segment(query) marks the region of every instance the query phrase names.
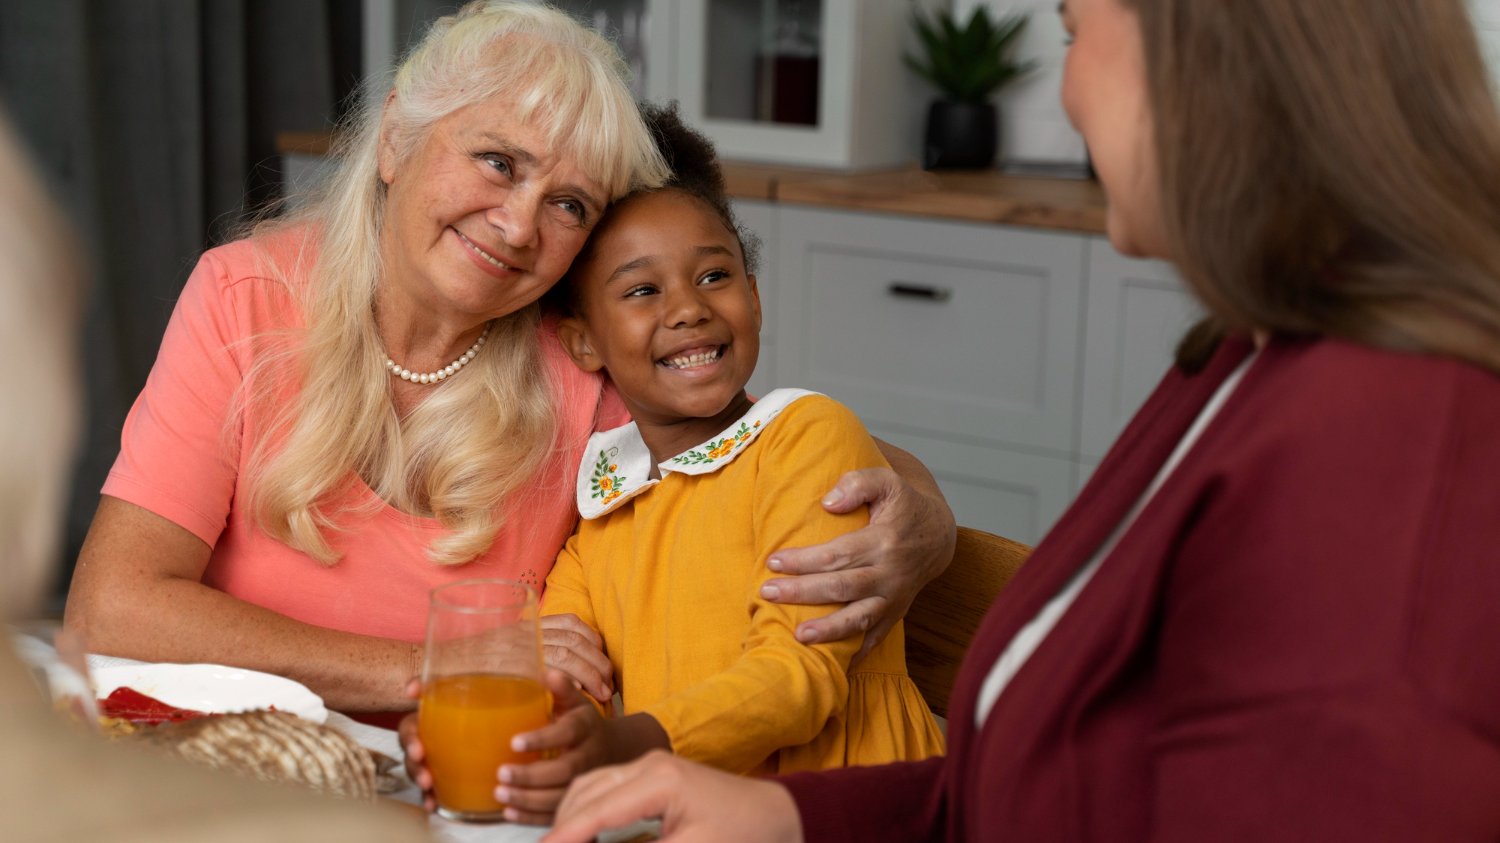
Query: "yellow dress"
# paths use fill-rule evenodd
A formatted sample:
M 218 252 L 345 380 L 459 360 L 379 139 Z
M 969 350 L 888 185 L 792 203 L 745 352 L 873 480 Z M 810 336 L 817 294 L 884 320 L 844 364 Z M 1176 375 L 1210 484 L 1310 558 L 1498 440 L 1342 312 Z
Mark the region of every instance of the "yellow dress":
M 584 518 L 547 578 L 542 614 L 576 614 L 602 635 L 626 713 L 646 712 L 660 722 L 678 755 L 738 773 L 768 774 L 921 759 L 944 752 L 943 736 L 905 668 L 904 637 L 900 625 L 851 672 L 848 664 L 862 641 L 856 639 L 809 647 L 794 640 L 795 625 L 836 607 L 779 605 L 760 598 L 759 586 L 773 575 L 764 563 L 773 550 L 821 543 L 867 523 L 866 512 L 829 515 L 818 502 L 845 471 L 887 464 L 860 422 L 847 408 L 823 396 L 798 390 L 775 390 L 721 436 L 662 463 L 660 481 L 648 480 L 651 457 L 633 424 L 594 436 L 580 473 L 577 496 Z

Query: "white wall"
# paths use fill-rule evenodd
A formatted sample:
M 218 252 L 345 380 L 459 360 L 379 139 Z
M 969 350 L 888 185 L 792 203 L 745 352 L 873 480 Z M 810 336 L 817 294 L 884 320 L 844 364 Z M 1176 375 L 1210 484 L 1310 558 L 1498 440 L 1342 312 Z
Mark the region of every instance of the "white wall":
M 1484 52 L 1491 71 L 1491 76 L 1496 88 L 1500 90 L 1500 0 L 1469 0 L 1472 17 L 1478 33 L 1481 48 Z
M 987 6 L 995 17 L 1017 11 L 1030 12 L 1030 20 L 1015 53 L 1018 57 L 1036 59 L 1040 66 L 1031 76 L 1005 89 L 998 98 L 1003 125 L 1000 156 L 1002 163 L 1007 160 L 1082 162 L 1085 154 L 1082 140 L 1070 127 L 1059 102 L 1062 63 L 1066 52 L 1064 31 L 1056 13 L 1056 0 L 954 0 L 953 8 L 961 20 L 966 20 L 976 6 Z M 1481 44 L 1489 64 L 1496 88 L 1500 90 L 1500 0 L 1468 0 Z
M 998 98 L 1002 125 L 1000 161 L 1017 160 L 1032 162 L 1084 162 L 1085 154 L 1082 138 L 1071 128 L 1059 102 L 1062 64 L 1066 53 L 1065 42 L 1066 35 L 1056 11 L 1057 0 L 954 0 L 953 7 L 959 20 L 965 21 L 977 6 L 988 6 L 993 18 L 1019 11 L 1029 13 L 1029 22 L 1013 54 L 1016 58 L 1037 60 L 1039 66 L 1031 75 L 1004 88 Z

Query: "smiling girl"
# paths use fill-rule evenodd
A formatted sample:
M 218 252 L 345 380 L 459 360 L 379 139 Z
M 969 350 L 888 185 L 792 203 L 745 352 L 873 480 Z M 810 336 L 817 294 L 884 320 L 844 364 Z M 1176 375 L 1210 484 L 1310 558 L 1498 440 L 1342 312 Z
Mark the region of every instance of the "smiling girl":
M 763 774 L 919 759 L 943 752 L 942 736 L 907 671 L 899 628 L 851 670 L 859 638 L 807 647 L 794 636 L 797 624 L 820 609 L 770 603 L 760 587 L 772 575 L 761 562 L 776 547 L 816 544 L 865 522 L 866 512 L 808 515 L 807 508 L 845 471 L 886 464 L 874 442 L 850 410 L 815 392 L 782 389 L 753 402 L 744 389 L 757 363 L 761 310 L 752 264 L 727 204 L 721 175 L 709 143 L 679 123 L 673 111 L 652 111 L 647 118 L 675 172 L 667 187 L 635 194 L 611 207 L 566 278 L 569 316 L 558 329 L 565 348 L 582 370 L 608 371 L 634 422 L 593 436 L 577 481 L 577 502 L 584 519 L 547 578 L 543 614 L 574 614 L 599 632 L 618 681 L 626 716 L 606 720 L 567 686 L 555 687 L 565 709 L 549 727 L 516 738 L 529 750 L 559 750 L 555 759 L 501 769 L 501 796 L 514 819 L 545 819 L 575 774 L 660 748 L 734 772 Z

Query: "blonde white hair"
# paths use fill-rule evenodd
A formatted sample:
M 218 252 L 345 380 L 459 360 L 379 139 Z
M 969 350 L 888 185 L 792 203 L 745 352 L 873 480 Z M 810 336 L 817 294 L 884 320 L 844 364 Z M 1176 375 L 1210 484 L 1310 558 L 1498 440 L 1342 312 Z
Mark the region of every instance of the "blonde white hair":
M 9 366 L 0 371 L 0 389 L 7 397 L 6 411 L 0 413 L 0 581 L 0 618 L 13 617 L 36 609 L 56 557 L 74 446 L 79 402 L 76 357 L 79 269 L 65 245 L 65 223 L 48 199 L 4 118 L 0 116 L 0 359 L 26 362 L 25 367 Z
M 254 445 L 249 507 L 260 529 L 328 565 L 338 560 L 326 534 L 338 521 L 325 507 L 358 473 L 381 499 L 406 512 L 431 514 L 450 531 L 430 544 L 427 556 L 439 565 L 467 562 L 488 550 L 507 518 L 507 504 L 526 492 L 546 493 L 532 482 L 558 446 L 554 396 L 537 341 L 539 305 L 533 304 L 495 322 L 486 349 L 457 378 L 441 383 L 404 419 L 397 418 L 372 308 L 381 279 L 381 229 L 386 189 L 377 169 L 382 128 L 399 164 L 425 144 L 434 123 L 460 109 L 503 93 L 515 104 L 515 119 L 540 130 L 553 150 L 567 150 L 614 201 L 635 188 L 659 185 L 669 173 L 626 85 L 627 70 L 615 47 L 561 12 L 539 4 L 479 0 L 438 21 L 403 60 L 390 86 L 368 84 L 363 102 L 334 148 L 337 170 L 297 213 L 257 227 L 258 236 L 295 226 L 313 234 L 307 253 L 278 270 L 284 275 L 306 273 L 310 283 L 290 286 L 302 295 L 306 328 L 278 352 L 261 357 L 248 401 L 274 402 L 292 376 L 298 398 L 275 411 L 270 427 Z M 553 485 L 569 485 L 561 473 Z

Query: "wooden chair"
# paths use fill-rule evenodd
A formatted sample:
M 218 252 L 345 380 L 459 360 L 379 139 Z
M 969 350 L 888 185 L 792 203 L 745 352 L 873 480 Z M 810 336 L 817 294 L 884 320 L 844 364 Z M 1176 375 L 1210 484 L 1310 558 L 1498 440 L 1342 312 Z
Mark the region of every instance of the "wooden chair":
M 935 715 L 946 716 L 950 696 L 959 666 L 969 643 L 993 600 L 1030 554 L 1031 547 L 984 531 L 959 526 L 953 560 L 947 570 L 919 593 L 905 618 L 905 646 L 908 671 Z

